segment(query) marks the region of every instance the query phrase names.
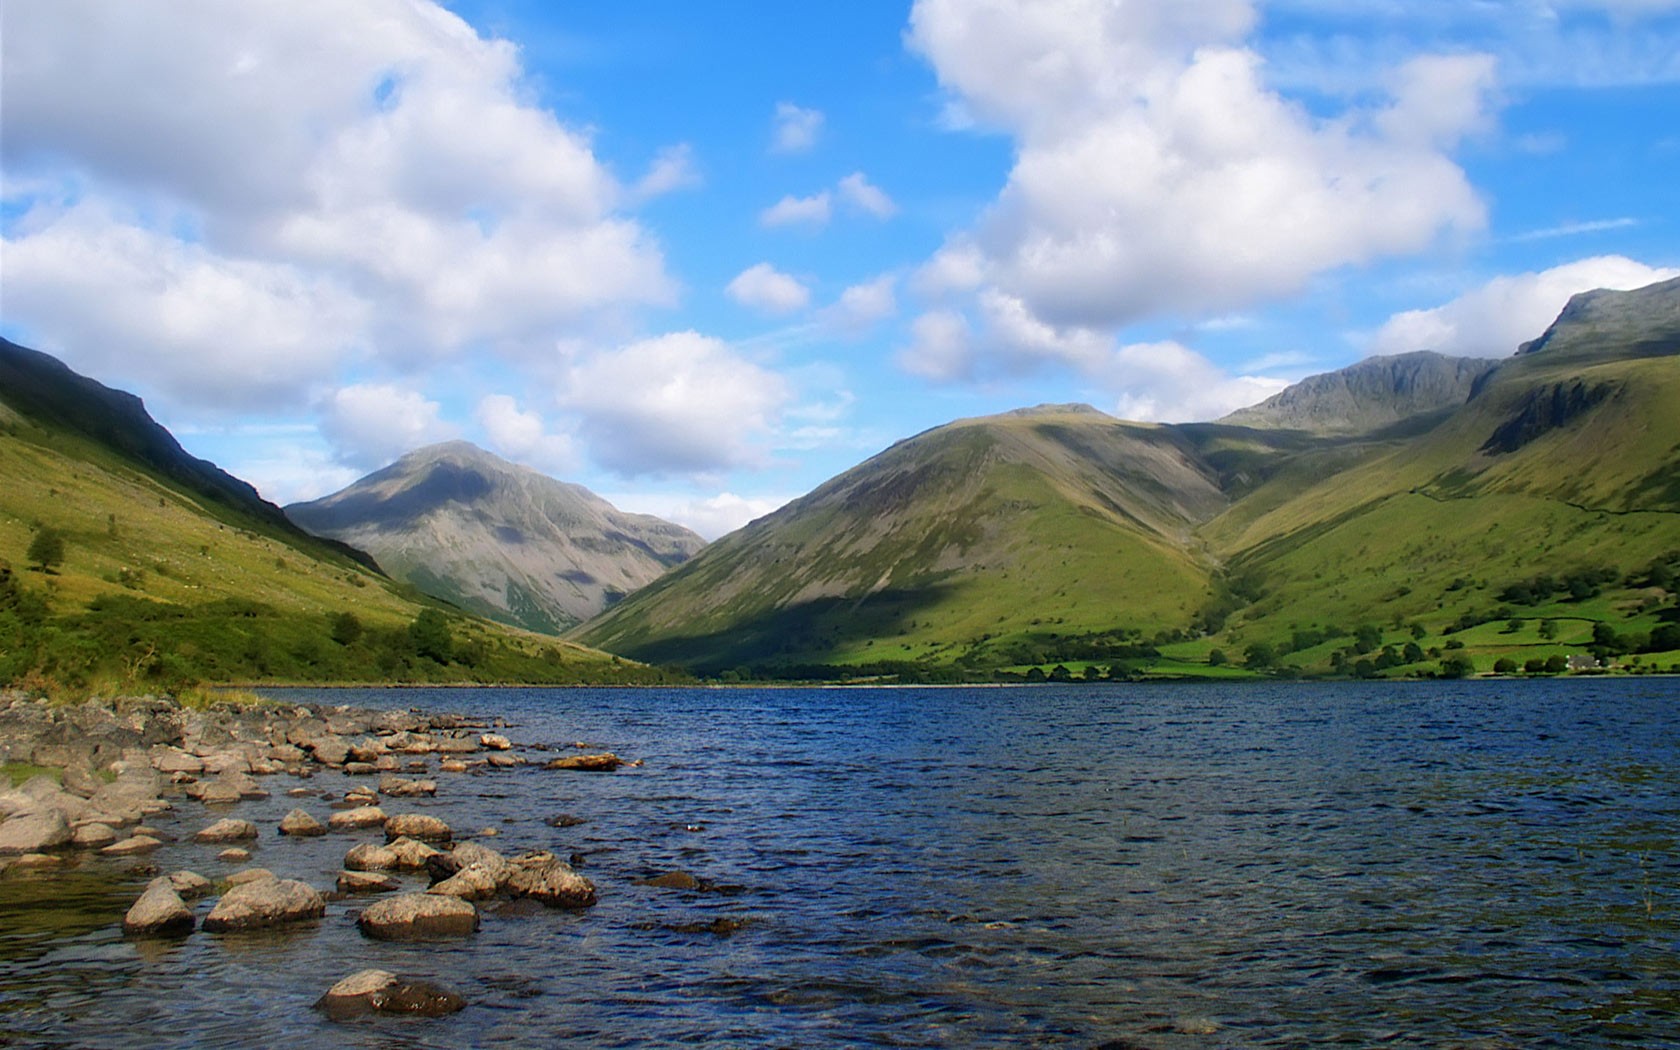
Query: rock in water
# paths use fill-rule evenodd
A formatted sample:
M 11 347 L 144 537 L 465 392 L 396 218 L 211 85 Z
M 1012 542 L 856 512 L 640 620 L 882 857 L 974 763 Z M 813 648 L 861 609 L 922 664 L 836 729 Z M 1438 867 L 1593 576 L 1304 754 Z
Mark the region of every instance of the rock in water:
M 327 829 L 309 814 L 300 808 L 294 808 L 283 817 L 279 826 L 279 833 L 284 836 L 315 836 L 325 834 Z
M 334 1020 L 351 1018 L 371 1013 L 394 1013 L 428 1017 L 440 1016 L 456 1012 L 464 1007 L 465 1001 L 456 993 L 426 981 L 399 977 L 386 971 L 368 968 L 338 982 L 313 1005 Z
M 483 900 L 494 896 L 502 885 L 497 873 L 484 863 L 474 863 L 463 867 L 451 876 L 430 887 L 426 892 L 433 894 L 454 897 L 464 900 Z
M 194 914 L 186 905 L 168 877 L 160 877 L 152 880 L 145 891 L 125 915 L 122 928 L 127 935 L 144 936 L 148 935 L 167 936 L 191 934 L 195 924 Z
M 338 873 L 336 885 L 339 892 L 348 894 L 361 893 L 379 893 L 395 891 L 401 887 L 397 879 L 374 872 L 348 870 Z
M 592 772 L 610 772 L 622 765 L 622 761 L 613 753 L 607 753 L 576 755 L 555 759 L 546 764 L 545 768 L 551 770 L 568 770 Z
M 328 825 L 333 831 L 362 829 L 364 828 L 382 826 L 388 818 L 387 814 L 378 806 L 364 806 L 331 814 Z
M 33 854 L 70 844 L 74 833 L 62 812 L 50 807 L 17 812 L 0 824 L 0 854 Z
M 239 885 L 224 894 L 204 921 L 204 929 L 211 932 L 224 932 L 261 928 L 321 917 L 325 912 L 325 901 L 319 892 L 299 881 L 268 878 Z
M 469 936 L 478 929 L 479 921 L 477 910 L 471 903 L 454 897 L 423 893 L 408 893 L 378 901 L 364 911 L 358 921 L 359 928 L 370 938 L 388 940 L 423 940 Z
M 439 818 L 430 815 L 409 813 L 396 815 L 387 819 L 384 826 L 387 841 L 391 842 L 404 837 L 426 841 L 436 841 L 447 842 L 452 838 L 452 832 L 448 824 Z
M 156 849 L 162 845 L 161 839 L 146 835 L 137 834 L 130 837 L 103 847 L 99 851 L 102 855 L 113 856 L 123 856 L 149 852 Z
M 352 871 L 382 871 L 397 867 L 399 859 L 397 853 L 390 848 L 367 843 L 363 843 L 353 847 L 347 852 L 343 862 L 345 868 Z
M 507 889 L 516 896 L 530 898 L 552 907 L 571 908 L 584 908 L 596 904 L 595 888 L 588 879 L 576 873 L 568 864 L 546 853 L 519 857 L 513 860 L 506 884 Z
M 250 821 L 231 818 L 225 818 L 194 834 L 194 841 L 203 843 L 226 842 L 257 838 L 258 833 L 254 824 Z

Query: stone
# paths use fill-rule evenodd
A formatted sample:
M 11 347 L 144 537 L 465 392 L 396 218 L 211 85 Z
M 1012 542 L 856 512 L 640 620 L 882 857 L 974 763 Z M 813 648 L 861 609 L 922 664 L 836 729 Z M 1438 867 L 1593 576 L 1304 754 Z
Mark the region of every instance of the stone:
M 486 761 L 488 765 L 494 768 L 503 769 L 515 768 L 525 764 L 525 760 L 515 755 L 497 752 L 490 755 Z
M 325 914 L 325 901 L 321 894 L 301 881 L 267 878 L 239 885 L 225 892 L 204 921 L 204 930 L 211 932 L 226 932 L 262 928 L 318 918 Z
M 511 750 L 512 744 L 508 737 L 498 734 L 483 734 L 479 739 L 480 746 L 488 750 L 499 751 Z
M 55 854 L 35 853 L 26 853 L 19 856 L 9 864 L 8 870 L 15 871 L 30 871 L 51 869 L 62 867 L 66 862 L 64 858 Z
M 268 869 L 259 867 L 253 867 L 229 874 L 224 881 L 225 885 L 232 887 L 263 880 L 276 878 L 273 872 Z
M 113 856 L 124 856 L 150 852 L 163 845 L 159 839 L 145 835 L 135 835 L 103 847 L 99 851 L 102 855 Z
M 346 1020 L 372 1013 L 400 1014 L 424 1017 L 442 1016 L 461 1010 L 466 1003 L 461 996 L 431 982 L 410 978 L 401 978 L 387 971 L 367 968 L 338 982 L 314 1004 L 314 1008 L 334 1020 Z
M 304 744 L 312 753 L 315 760 L 320 763 L 331 766 L 343 766 L 349 757 L 350 745 L 339 736 L 324 735 Z
M 674 871 L 638 881 L 640 885 L 659 888 L 685 890 L 699 890 L 703 885 L 700 880 L 687 872 Z
M 452 832 L 448 824 L 439 818 L 426 814 L 408 813 L 389 817 L 383 826 L 388 842 L 404 837 L 428 841 L 437 841 L 448 842 L 452 837 Z
M 584 908 L 596 904 L 595 888 L 588 879 L 576 873 L 571 866 L 544 851 L 512 859 L 506 889 L 515 896 L 533 899 L 551 907 L 568 908 Z
M 283 817 L 279 825 L 280 835 L 302 837 L 323 835 L 328 830 L 312 816 L 300 808 L 294 808 Z
M 588 823 L 587 819 L 571 814 L 563 813 L 550 818 L 545 822 L 550 826 L 563 829 L 582 825 Z
M 428 844 L 409 838 L 402 838 L 388 844 L 387 848 L 396 856 L 395 868 L 405 870 L 426 870 L 430 858 L 439 855 L 441 851 Z
M 395 878 L 369 871 L 347 870 L 339 873 L 336 884 L 338 891 L 346 894 L 391 892 L 400 888 L 400 882 Z
M 0 855 L 15 854 L 33 854 L 69 845 L 74 835 L 64 813 L 55 808 L 44 807 L 36 809 L 28 809 L 16 812 L 0 824 Z
M 192 900 L 207 896 L 212 892 L 213 886 L 210 880 L 204 876 L 188 870 L 180 870 L 164 876 L 183 900 Z
M 122 926 L 125 935 L 138 936 L 148 935 L 171 936 L 190 934 L 194 928 L 196 921 L 192 911 L 187 906 L 167 876 L 152 879 L 147 888 L 125 915 Z
M 456 773 L 465 772 L 469 770 L 469 764 L 461 759 L 452 758 L 442 760 L 439 765 L 440 772 Z
M 430 887 L 426 892 L 466 900 L 483 900 L 495 896 L 503 883 L 492 868 L 482 863 L 473 863 L 461 868 L 454 874 Z
M 183 773 L 188 774 L 197 774 L 204 771 L 204 763 L 201 758 L 177 748 L 163 745 L 151 749 L 150 758 L 152 767 L 159 772 L 165 774 Z
M 319 793 L 312 789 L 303 787 L 294 787 L 286 791 L 285 795 L 290 798 L 300 798 L 319 797 Z
M 329 817 L 328 826 L 335 831 L 355 830 L 373 827 L 383 827 L 389 816 L 378 806 L 362 806 L 357 808 L 334 813 Z
M 237 847 L 229 847 L 217 853 L 217 859 L 226 863 L 244 863 L 250 859 L 251 855 L 249 850 Z
M 393 775 L 386 775 L 379 780 L 378 790 L 380 794 L 395 797 L 416 797 L 426 795 L 435 795 L 437 790 L 436 781 L 408 779 Z
M 109 824 L 100 822 L 89 822 L 81 824 L 74 829 L 72 836 L 72 844 L 81 848 L 95 849 L 116 843 L 118 837 L 115 828 Z
M 256 826 L 250 821 L 233 818 L 224 818 L 201 830 L 193 835 L 194 841 L 202 843 L 228 842 L 256 838 L 258 834 Z
M 189 795 L 208 805 L 228 805 L 242 801 L 244 797 L 236 786 L 218 781 L 193 785 L 197 792 L 189 790 Z
M 346 854 L 342 863 L 345 868 L 354 871 L 384 871 L 397 867 L 399 857 L 395 851 L 385 846 L 364 843 L 353 846 Z
M 477 930 L 479 923 L 477 909 L 469 902 L 452 897 L 425 893 L 407 893 L 381 900 L 368 907 L 358 919 L 358 927 L 370 938 L 386 940 L 425 940 L 468 936 Z
M 481 864 L 487 867 L 500 879 L 504 879 L 510 862 L 498 851 L 478 843 L 469 841 L 456 844 L 452 851 L 452 857 L 460 867 L 476 864 Z
M 621 759 L 611 752 L 568 756 L 549 761 L 544 768 L 551 770 L 569 770 L 591 772 L 611 772 L 623 764 Z

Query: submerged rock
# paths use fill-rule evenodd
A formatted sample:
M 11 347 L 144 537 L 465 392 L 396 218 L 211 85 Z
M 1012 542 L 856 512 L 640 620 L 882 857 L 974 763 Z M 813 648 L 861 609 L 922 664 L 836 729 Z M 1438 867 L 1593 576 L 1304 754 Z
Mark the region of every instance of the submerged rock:
M 314 1004 L 314 1008 L 336 1020 L 352 1018 L 370 1013 L 391 1013 L 427 1017 L 441 1016 L 456 1012 L 464 1007 L 466 1001 L 456 993 L 428 981 L 399 977 L 384 970 L 366 969 L 339 981 Z
M 204 921 L 204 929 L 211 932 L 225 932 L 261 928 L 318 918 L 325 914 L 325 900 L 317 890 L 297 880 L 282 880 L 269 877 L 237 886 L 223 895 Z
M 125 915 L 123 922 L 123 933 L 130 935 L 184 935 L 192 932 L 196 921 L 192 911 L 188 908 L 169 877 L 160 877 L 152 880 L 147 888 Z
M 552 760 L 545 765 L 546 770 L 568 770 L 592 772 L 610 772 L 624 764 L 615 754 L 610 752 L 568 756 Z
M 369 938 L 389 940 L 422 940 L 468 936 L 477 930 L 479 923 L 478 911 L 471 903 L 454 897 L 424 893 L 408 893 L 378 901 L 365 910 L 358 920 L 358 926 Z

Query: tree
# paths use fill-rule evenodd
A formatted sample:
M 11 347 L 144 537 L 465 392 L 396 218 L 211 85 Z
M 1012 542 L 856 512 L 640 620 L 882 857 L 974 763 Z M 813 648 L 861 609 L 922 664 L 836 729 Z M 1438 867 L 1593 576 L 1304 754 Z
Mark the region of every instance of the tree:
M 1545 673 L 1556 674 L 1562 673 L 1568 670 L 1568 658 L 1561 654 L 1555 654 L 1547 658 L 1544 667 Z
M 1424 658 L 1424 652 L 1420 646 L 1414 641 L 1406 643 L 1402 652 L 1404 660 L 1404 662 L 1408 664 L 1421 662 Z
M 1221 666 L 1227 663 L 1227 657 L 1224 651 L 1216 648 L 1211 650 L 1208 655 L 1207 660 L 1208 665 L 1214 667 Z
M 1515 673 L 1518 669 L 1518 665 L 1516 661 L 1509 657 L 1502 657 L 1495 661 L 1493 671 L 1498 674 L 1510 674 Z
M 341 611 L 330 616 L 330 631 L 332 639 L 342 646 L 350 646 L 360 639 L 363 633 L 363 626 L 359 618 L 352 611 Z
M 1443 678 L 1457 679 L 1464 678 L 1475 673 L 1474 664 L 1467 658 L 1463 656 L 1451 656 L 1442 661 L 1440 673 Z
M 1554 620 L 1546 619 L 1542 621 L 1539 630 L 1539 635 L 1542 639 L 1547 640 L 1555 639 L 1557 632 L 1557 626 Z
M 41 572 L 51 572 L 53 567 L 62 563 L 65 555 L 65 544 L 62 534 L 55 529 L 43 527 L 36 533 L 26 553 L 28 560 L 35 563 Z
M 453 649 L 453 641 L 448 622 L 442 613 L 434 609 L 424 609 L 410 625 L 409 636 L 417 654 L 440 663 L 447 663 L 451 657 Z
M 1270 668 L 1275 663 L 1276 655 L 1272 646 L 1266 643 L 1260 642 L 1249 645 L 1245 651 L 1245 665 L 1252 669 Z

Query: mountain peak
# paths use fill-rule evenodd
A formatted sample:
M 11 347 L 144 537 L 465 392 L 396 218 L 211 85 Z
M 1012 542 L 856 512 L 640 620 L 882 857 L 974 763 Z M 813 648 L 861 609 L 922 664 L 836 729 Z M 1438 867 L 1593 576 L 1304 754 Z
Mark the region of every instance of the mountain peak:
M 1605 358 L 1662 356 L 1680 353 L 1680 277 L 1629 291 L 1598 289 L 1573 295 L 1555 321 L 1539 338 L 1521 345 L 1516 353 L 1523 356 L 1545 352 L 1548 358 L 1575 357 Z
M 1327 434 L 1362 434 L 1462 405 L 1468 398 L 1477 380 L 1497 366 L 1496 360 L 1450 357 L 1427 350 L 1390 356 L 1375 356 L 1339 370 L 1310 376 L 1254 406 L 1234 411 L 1216 422 L 1262 429 L 1292 429 Z

